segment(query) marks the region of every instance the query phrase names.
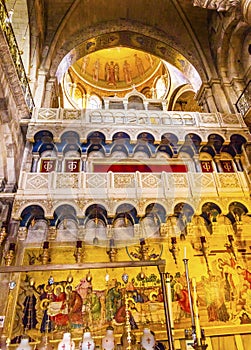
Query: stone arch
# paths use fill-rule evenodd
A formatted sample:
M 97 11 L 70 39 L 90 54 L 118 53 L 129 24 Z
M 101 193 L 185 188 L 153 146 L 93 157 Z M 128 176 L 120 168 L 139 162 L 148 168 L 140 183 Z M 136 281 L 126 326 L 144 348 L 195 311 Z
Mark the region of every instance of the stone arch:
M 154 236 L 158 237 L 160 236 L 160 232 L 161 226 L 166 220 L 166 211 L 165 207 L 158 203 L 154 202 L 152 202 L 147 205 L 145 209 L 145 212 L 143 216 L 140 221 L 143 237 L 154 237 Z
M 91 244 L 96 245 L 105 244 L 106 239 L 107 241 L 107 236 L 109 221 L 107 210 L 103 204 L 99 203 L 94 203 L 92 204 L 87 206 L 85 209 L 84 225 L 85 229 L 85 241 L 87 244 Z
M 135 226 L 138 222 L 138 215 L 135 206 L 128 202 L 120 204 L 116 209 L 116 212 L 113 219 L 112 224 L 112 237 L 116 240 L 121 242 L 122 241 L 126 241 L 127 243 L 134 238 L 135 234 Z
M 69 131 L 65 131 L 60 137 L 61 142 L 64 143 L 72 144 L 74 143 L 78 143 L 80 142 L 80 138 L 79 134 L 75 131 L 73 131 L 67 130 Z
M 242 152 L 242 148 L 246 143 L 247 142 L 246 138 L 239 134 L 232 134 L 230 137 L 230 143 L 235 149 L 237 154 L 241 154 Z
M 101 144 L 105 142 L 106 138 L 106 137 L 103 132 L 96 130 L 91 132 L 87 135 L 87 143 L 94 144 Z
M 119 205 L 118 205 L 116 209 L 116 213 L 114 219 L 122 217 L 126 220 L 123 221 L 130 221 L 132 225 L 138 222 L 137 211 L 134 205 L 130 203 L 123 203 Z
M 220 153 L 222 146 L 225 140 L 224 139 L 219 133 L 215 134 L 212 134 L 208 135 L 208 139 L 207 146 L 212 147 L 212 148 L 215 152 L 216 153 Z
M 218 55 L 217 60 L 218 70 L 222 77 L 237 76 L 243 78 L 245 74 L 245 69 L 242 60 L 244 45 L 245 39 L 249 30 L 249 26 L 243 22 L 237 26 L 238 20 L 234 17 L 231 18 L 233 19 L 228 22 L 228 26 L 224 30 L 224 34 L 222 42 L 219 48 L 221 49 L 217 51 Z M 235 47 L 235 50 L 229 50 L 229 46 Z
M 77 222 L 78 221 L 77 216 L 77 212 L 75 208 L 72 205 L 68 204 L 62 204 L 58 206 L 57 206 L 54 211 L 54 225 L 57 226 L 64 220 L 71 219 Z
M 194 47 L 194 55 L 190 55 L 187 59 L 187 50 L 184 46 L 184 43 L 175 41 L 167 36 L 165 32 L 158 30 L 151 26 L 144 25 L 136 21 L 127 21 L 115 20 L 100 24 L 95 23 L 95 26 L 91 26 L 84 28 L 80 28 L 78 35 L 72 34 L 67 41 L 63 43 L 59 31 L 55 38 L 53 43 L 43 64 L 45 68 L 50 70 L 50 75 L 55 76 L 60 63 L 63 61 L 63 65 L 67 68 L 74 62 L 80 58 L 92 52 L 107 48 L 115 47 L 119 45 L 133 48 L 147 52 L 156 56 L 169 62 L 183 72 L 186 65 L 186 71 L 189 71 L 188 66 L 195 72 L 195 66 L 203 81 L 209 73 L 205 71 L 209 69 L 202 51 L 198 55 L 198 49 Z M 178 61 L 174 58 L 178 56 Z M 111 32 L 111 26 L 114 30 Z M 129 37 L 133 38 L 128 41 Z M 61 28 L 63 34 L 63 28 Z M 193 45 L 191 39 L 191 45 Z
M 235 201 L 230 203 L 228 208 L 229 210 L 227 215 L 226 215 L 230 220 L 232 224 L 240 223 L 242 221 L 241 218 L 242 216 L 247 214 L 248 212 L 248 208 L 242 203 L 238 201 Z
M 187 226 L 191 221 L 194 214 L 194 210 L 192 206 L 190 204 L 183 202 L 180 202 L 176 203 L 173 209 L 173 214 L 169 215 L 167 218 L 167 223 L 171 228 L 171 230 L 174 236 L 180 235 L 181 238 L 183 238 L 188 234 L 187 227 Z
M 222 212 L 221 208 L 215 203 L 213 202 L 206 202 L 202 205 L 201 210 L 200 217 L 202 217 L 204 219 L 205 225 L 210 234 L 212 234 L 212 224 L 216 222 L 217 222 L 217 218 Z
M 170 97 L 168 105 L 168 110 L 183 111 L 201 111 L 201 107 L 197 104 L 195 97 L 196 93 L 196 91 L 190 83 L 181 86 L 179 86 L 173 91 L 171 96 Z M 191 102 L 194 101 L 193 103 Z
M 45 218 L 45 214 L 44 210 L 41 205 L 32 204 L 23 209 L 20 215 L 21 220 L 20 221 L 20 226 L 28 228 L 30 225 L 34 225 L 36 220 Z
M 97 226 L 102 223 L 103 223 L 103 226 L 105 226 L 109 223 L 108 218 L 107 210 L 106 209 L 103 205 L 99 204 L 93 204 L 89 206 L 88 206 L 85 211 L 85 225 L 87 225 L 89 221 L 94 221 Z

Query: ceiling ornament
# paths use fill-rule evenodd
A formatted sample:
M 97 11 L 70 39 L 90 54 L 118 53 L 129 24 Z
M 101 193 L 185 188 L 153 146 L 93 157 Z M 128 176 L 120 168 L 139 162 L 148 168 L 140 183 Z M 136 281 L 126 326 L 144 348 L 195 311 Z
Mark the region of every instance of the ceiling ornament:
M 209 9 L 212 10 L 217 10 L 218 12 L 227 11 L 230 9 L 239 5 L 241 1 L 239 0 L 193 0 L 193 5 L 196 6 Z

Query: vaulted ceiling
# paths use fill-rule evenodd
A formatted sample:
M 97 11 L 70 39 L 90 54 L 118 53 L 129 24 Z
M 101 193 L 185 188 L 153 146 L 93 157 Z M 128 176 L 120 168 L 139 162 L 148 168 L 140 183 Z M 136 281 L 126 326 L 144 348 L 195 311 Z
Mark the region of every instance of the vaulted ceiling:
M 225 72 L 231 68 L 231 73 L 243 77 L 247 72 L 245 65 L 251 60 L 247 49 L 251 38 L 250 27 L 241 20 L 240 10 L 231 11 L 219 13 L 213 10 L 193 6 L 193 0 L 116 0 L 112 1 L 98 0 L 28 0 L 26 5 L 26 0 L 5 0 L 8 8 L 14 7 L 13 24 L 17 36 L 21 45 L 25 46 L 23 41 L 29 41 L 29 50 L 23 54 L 31 76 L 36 68 L 45 69 L 52 77 L 56 74 L 60 62 L 67 56 L 69 65 L 91 53 L 103 49 L 121 46 L 141 50 L 165 60 L 184 72 L 193 67 L 198 71 L 202 80 L 207 81 L 216 77 L 221 69 Z M 239 48 L 238 53 L 232 51 L 234 46 Z

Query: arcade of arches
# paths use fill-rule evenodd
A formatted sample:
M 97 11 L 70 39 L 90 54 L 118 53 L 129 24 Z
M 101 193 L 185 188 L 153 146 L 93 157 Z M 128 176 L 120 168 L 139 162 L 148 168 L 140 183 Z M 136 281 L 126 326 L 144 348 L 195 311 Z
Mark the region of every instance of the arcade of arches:
M 60 342 L 68 332 L 75 345 L 85 350 L 83 337 L 90 332 L 97 348 L 107 349 L 103 341 L 107 330 L 112 331 L 115 349 L 157 349 L 157 340 L 169 350 L 208 349 L 249 350 L 251 319 L 251 132 L 251 0 L 245 0 L 122 0 L 111 1 L 97 0 L 0 0 L 0 319 L 1 349 L 15 348 L 27 338 L 31 346 L 63 349 Z M 141 339 L 146 328 L 154 333 L 156 345 L 144 345 Z

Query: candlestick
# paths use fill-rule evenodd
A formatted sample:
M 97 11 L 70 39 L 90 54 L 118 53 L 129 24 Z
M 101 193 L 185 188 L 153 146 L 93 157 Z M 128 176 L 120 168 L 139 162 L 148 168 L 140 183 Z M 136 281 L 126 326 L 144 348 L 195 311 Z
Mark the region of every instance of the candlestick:
M 166 280 L 167 290 L 167 297 L 168 301 L 169 309 L 170 320 L 172 333 L 174 334 L 174 324 L 172 308 L 172 298 L 171 285 L 171 281 L 168 273 Z
M 195 326 L 197 339 L 197 343 L 200 347 L 201 343 L 201 331 L 199 319 L 199 315 L 197 301 L 197 296 L 196 283 L 196 279 L 194 278 L 192 279 L 193 293 L 194 308 Z
M 81 241 L 77 241 L 76 244 L 76 248 L 74 254 L 75 259 L 77 263 L 82 263 L 85 257 L 85 251 L 83 247 L 83 242 Z
M 184 248 L 184 259 L 187 259 L 186 249 L 186 245 Z
M 189 274 L 188 265 L 188 260 L 189 259 L 185 258 L 183 260 L 185 268 L 185 273 L 186 277 L 187 287 L 188 293 L 189 303 L 191 318 L 192 327 L 192 331 L 195 330 L 194 312 L 193 308 L 192 299 L 190 284 Z
M 45 265 L 49 263 L 51 259 L 50 256 L 49 247 L 49 243 L 48 241 L 44 241 L 43 244 L 43 248 L 42 252 L 38 258 L 38 260 L 40 260 L 43 265 Z

